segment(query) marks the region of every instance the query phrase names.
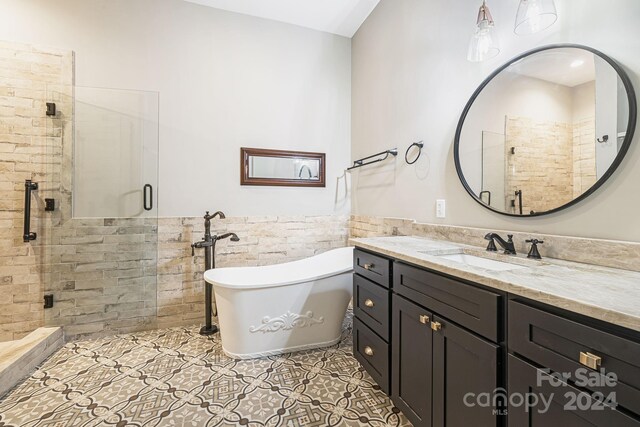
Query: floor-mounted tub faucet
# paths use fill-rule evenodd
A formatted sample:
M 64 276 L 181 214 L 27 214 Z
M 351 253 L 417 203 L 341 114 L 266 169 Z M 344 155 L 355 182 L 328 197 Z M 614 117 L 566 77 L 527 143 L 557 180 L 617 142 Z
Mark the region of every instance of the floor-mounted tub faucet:
M 231 237 L 231 241 L 237 242 L 239 239 L 235 233 L 227 233 L 219 236 L 211 234 L 211 220 L 218 216 L 221 220 L 227 217 L 220 210 L 211 215 L 208 210 L 204 216 L 205 222 L 205 231 L 203 240 L 196 242 L 191 245 L 192 251 L 192 256 L 195 256 L 195 249 L 205 248 L 205 271 L 215 268 L 215 246 L 217 241 Z M 205 335 L 210 335 L 214 334 L 218 331 L 218 327 L 212 323 L 212 317 L 214 313 L 213 292 L 212 285 L 205 281 L 205 325 L 200 329 L 200 334 Z

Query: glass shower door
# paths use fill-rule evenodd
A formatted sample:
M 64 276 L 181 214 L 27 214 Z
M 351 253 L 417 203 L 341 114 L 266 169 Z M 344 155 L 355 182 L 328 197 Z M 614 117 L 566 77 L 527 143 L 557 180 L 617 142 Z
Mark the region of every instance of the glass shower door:
M 80 87 L 75 87 L 75 130 L 73 215 L 78 218 L 97 217 L 126 218 L 155 217 L 157 212 L 154 191 L 157 187 L 158 173 L 158 93 Z
M 55 201 L 55 210 L 50 213 L 50 225 L 47 231 L 47 268 L 49 276 L 45 285 L 45 293 L 53 295 L 54 307 L 45 310 L 45 324 L 63 326 L 68 337 L 149 329 L 156 326 L 157 288 L 156 271 L 157 267 L 158 127 L 158 93 L 74 86 L 70 88 L 50 87 L 47 94 L 56 107 L 56 115 L 48 121 L 48 153 L 50 166 L 48 172 L 47 192 Z
M 483 202 L 492 207 L 501 211 L 505 209 L 505 204 L 507 196 L 505 193 L 505 136 L 496 132 L 484 131 L 482 133 L 482 189 L 480 193 L 480 197 Z

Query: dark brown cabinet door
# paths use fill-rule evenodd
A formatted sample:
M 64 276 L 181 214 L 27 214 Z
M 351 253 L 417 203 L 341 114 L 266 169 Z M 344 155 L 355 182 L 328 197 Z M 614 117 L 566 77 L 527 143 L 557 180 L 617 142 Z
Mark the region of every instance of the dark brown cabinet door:
M 532 365 L 510 354 L 508 359 L 508 391 L 511 403 L 508 410 L 508 427 L 640 427 L 640 421 L 631 417 L 604 404 L 602 399 L 597 401 L 588 393 L 577 389 L 568 384 L 557 380 L 553 381 L 548 373 L 539 370 Z M 527 396 L 528 406 L 523 404 L 519 396 Z
M 430 327 L 431 313 L 397 295 L 393 295 L 392 304 L 392 398 L 395 404 L 412 423 L 414 427 L 426 427 L 431 426 L 432 412 L 432 331 Z
M 477 405 L 475 397 L 482 393 L 493 395 L 494 390 L 499 386 L 498 379 L 499 346 L 483 339 L 446 320 L 436 316 L 432 319 L 433 339 L 433 427 L 440 427 L 496 427 L 498 420 L 496 408 Z

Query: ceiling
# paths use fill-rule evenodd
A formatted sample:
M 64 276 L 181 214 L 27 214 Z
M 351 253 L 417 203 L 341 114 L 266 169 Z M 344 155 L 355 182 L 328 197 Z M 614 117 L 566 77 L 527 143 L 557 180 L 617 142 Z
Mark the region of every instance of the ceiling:
M 595 80 L 595 73 L 594 54 L 583 49 L 567 48 L 544 51 L 525 58 L 509 67 L 509 70 L 517 73 L 523 75 L 570 87 L 574 87 Z
M 184 0 L 194 3 L 234 12 L 283 22 L 343 36 L 351 38 L 378 3 L 380 0 Z

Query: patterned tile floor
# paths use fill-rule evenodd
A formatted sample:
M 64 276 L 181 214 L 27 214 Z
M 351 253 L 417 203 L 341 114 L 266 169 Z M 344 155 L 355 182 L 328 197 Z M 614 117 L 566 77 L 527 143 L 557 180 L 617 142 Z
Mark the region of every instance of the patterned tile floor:
M 15 426 L 251 426 L 410 426 L 409 422 L 389 400 L 352 356 L 351 343 L 352 312 L 345 318 L 342 341 L 337 345 L 323 349 L 247 361 L 235 360 L 222 354 L 219 336 L 201 337 L 195 329 L 175 328 L 69 343 L 51 357 L 29 378 L 6 395 L 0 402 L 0 427 Z

